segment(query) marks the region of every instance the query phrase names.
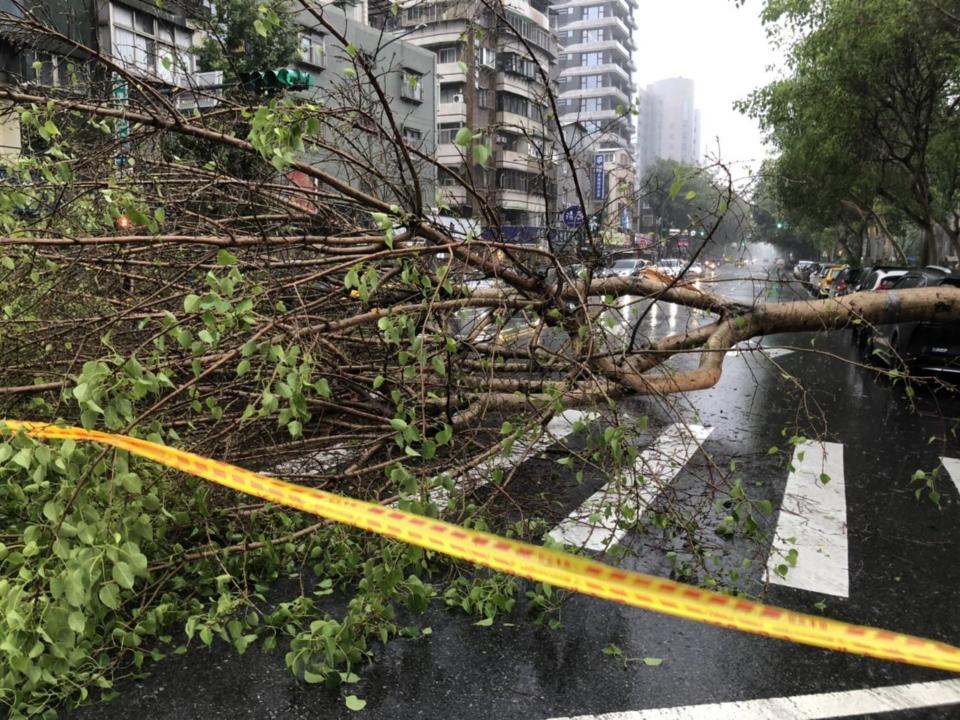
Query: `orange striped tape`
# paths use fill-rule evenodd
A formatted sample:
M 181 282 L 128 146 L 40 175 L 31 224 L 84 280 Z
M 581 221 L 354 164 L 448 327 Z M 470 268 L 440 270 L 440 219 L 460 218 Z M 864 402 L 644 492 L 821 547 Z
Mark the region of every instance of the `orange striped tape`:
M 960 649 L 941 642 L 800 613 L 703 590 L 669 580 L 615 568 L 590 559 L 478 531 L 371 503 L 285 482 L 198 455 L 127 436 L 33 422 L 5 420 L 0 425 L 38 439 L 94 441 L 123 450 L 195 476 L 256 497 L 514 575 L 593 596 L 678 617 L 823 648 L 960 673 Z

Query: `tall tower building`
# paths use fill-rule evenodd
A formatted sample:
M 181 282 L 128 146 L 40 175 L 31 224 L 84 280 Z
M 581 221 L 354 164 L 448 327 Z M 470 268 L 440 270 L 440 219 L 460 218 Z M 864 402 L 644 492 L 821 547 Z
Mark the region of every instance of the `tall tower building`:
M 439 89 L 437 159 L 449 172 L 439 174 L 440 212 L 474 218 L 484 226 L 499 225 L 507 241 L 535 242 L 554 218 L 547 218 L 548 207 L 553 211 L 555 193 L 553 140 L 556 131 L 547 106 L 545 77 L 549 79 L 558 49 L 548 21 L 549 0 L 505 0 L 501 3 L 484 3 L 479 0 L 408 0 L 394 13 L 388 1 L 372 0 L 369 7 L 371 23 L 437 54 L 436 79 Z M 471 145 L 455 142 L 464 127 L 476 135 Z M 491 154 L 480 164 L 487 152 L 473 153 L 475 144 L 487 144 Z M 466 180 L 470 190 L 458 183 L 455 175 Z
M 700 111 L 695 108 L 694 95 L 694 80 L 677 77 L 660 80 L 651 84 L 641 94 L 637 133 L 639 146 L 637 155 L 638 171 L 641 175 L 658 159 L 668 160 L 689 165 L 699 164 L 701 157 L 701 118 Z
M 633 61 L 636 0 L 562 0 L 552 4 L 561 53 L 558 65 L 559 108 L 561 123 L 566 126 L 578 123 L 585 129 L 585 154 L 593 164 L 590 203 L 605 210 L 605 225 L 627 230 L 632 226 L 631 206 L 626 197 L 634 188 L 635 164 L 633 114 L 635 88 L 632 78 L 635 67 Z

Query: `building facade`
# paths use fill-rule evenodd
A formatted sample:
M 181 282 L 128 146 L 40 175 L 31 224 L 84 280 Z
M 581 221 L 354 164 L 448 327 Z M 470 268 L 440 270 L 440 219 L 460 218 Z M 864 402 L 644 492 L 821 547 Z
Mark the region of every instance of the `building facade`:
M 634 34 L 637 26 L 632 13 L 637 7 L 636 0 L 566 0 L 551 4 L 555 15 L 555 26 L 561 48 L 557 76 L 560 119 L 564 127 L 577 123 L 584 127 L 583 144 L 578 153 L 589 165 L 590 182 L 587 200 L 589 215 L 602 215 L 603 225 L 611 231 L 610 240 L 626 241 L 635 224 L 632 198 L 635 187 L 634 132 L 632 118 L 635 97 L 633 52 L 635 48 Z
M 495 8 L 477 0 L 423 0 L 403 3 L 397 15 L 390 12 L 390 3 L 372 3 L 370 9 L 372 23 L 402 36 L 436 55 L 439 96 L 437 115 L 437 158 L 445 170 L 438 179 L 441 210 L 446 213 L 474 220 L 515 242 L 535 242 L 555 217 L 555 123 L 545 100 L 551 65 L 556 61 L 557 46 L 548 19 L 549 6 L 546 0 L 505 0 Z M 464 145 L 464 127 L 476 137 Z M 472 149 L 479 145 L 487 147 L 478 154 Z
M 701 114 L 695 107 L 694 80 L 677 77 L 660 80 L 651 84 L 640 94 L 637 124 L 637 171 L 640 178 L 656 160 L 668 160 L 688 165 L 698 165 L 701 160 Z
M 203 96 L 202 108 L 215 106 L 218 89 L 203 92 L 203 86 L 222 84 L 222 74 L 200 72 L 193 50 L 202 38 L 200 17 L 212 7 L 211 0 L 162 4 L 144 0 L 36 0 L 39 18 L 71 38 L 109 58 L 133 76 L 164 93 L 184 109 L 192 109 Z M 367 21 L 367 2 L 362 0 L 322 3 L 324 16 L 345 38 L 346 44 L 374 59 L 377 75 L 405 142 L 429 157 L 435 152 L 435 54 L 371 28 Z M 2 82 L 28 87 L 102 94 L 107 87 L 119 105 L 128 100 L 131 89 L 102 69 L 99 78 L 86 74 L 88 57 L 75 48 L 54 46 L 37 39 L 11 33 L 11 37 L 0 36 L 0 57 L 6 58 Z M 299 27 L 299 48 L 290 66 L 309 74 L 314 88 L 296 94 L 301 100 L 324 101 L 342 95 L 346 104 L 362 101 L 349 86 L 347 68 L 353 64 L 351 52 L 325 30 L 309 12 L 302 10 L 295 16 Z M 376 181 L 368 171 L 359 173 L 347 163 L 315 155 L 308 158 L 344 180 L 371 188 Z M 15 155 L 19 152 L 18 125 L 14 116 L 0 126 L 0 154 Z M 349 139 L 351 146 L 368 145 L 365 156 L 373 162 L 382 148 L 372 147 L 370 129 L 357 127 Z M 432 164 L 423 163 L 421 169 L 425 203 L 431 203 L 434 194 Z M 370 101 L 370 107 L 383 111 L 382 103 Z M 387 175 L 385 163 L 378 166 Z

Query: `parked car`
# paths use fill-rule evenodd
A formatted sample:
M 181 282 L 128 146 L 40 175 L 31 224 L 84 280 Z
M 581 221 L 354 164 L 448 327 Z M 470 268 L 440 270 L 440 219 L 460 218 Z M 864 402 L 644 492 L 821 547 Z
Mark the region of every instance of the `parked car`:
M 817 286 L 814 289 L 814 294 L 820 297 L 828 297 L 830 294 L 831 287 L 835 279 L 846 266 L 844 265 L 829 265 L 821 272 Z
M 810 272 L 817 263 L 811 260 L 801 260 L 793 267 L 793 274 L 795 278 L 802 281 L 806 281 Z
M 693 278 L 699 278 L 703 276 L 704 270 L 704 266 L 699 262 L 695 260 L 690 266 L 687 271 L 686 276 Z
M 892 367 L 902 364 L 912 371 L 960 373 L 960 325 L 931 322 L 899 322 L 895 313 L 890 322 L 867 329 L 862 348 L 868 360 L 878 360 Z M 897 279 L 891 291 L 915 288 L 951 286 L 960 288 L 960 273 L 953 273 L 938 267 L 910 270 Z M 897 304 L 891 304 L 892 312 L 896 313 Z
M 830 297 L 841 297 L 852 292 L 856 291 L 861 277 L 863 277 L 864 268 L 854 267 L 846 267 L 839 272 L 835 278 L 830 288 Z
M 803 282 L 807 284 L 812 293 L 814 288 L 818 287 L 820 276 L 826 265 L 818 262 L 811 265 L 806 273 Z
M 897 280 L 908 272 L 910 268 L 894 266 L 876 266 L 878 267 L 865 268 L 857 287 L 857 291 L 883 291 L 888 290 L 893 287 Z

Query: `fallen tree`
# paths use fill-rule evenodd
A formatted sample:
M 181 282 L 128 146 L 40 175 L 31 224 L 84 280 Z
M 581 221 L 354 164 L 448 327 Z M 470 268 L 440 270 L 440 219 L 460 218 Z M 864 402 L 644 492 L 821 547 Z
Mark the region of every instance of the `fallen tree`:
M 8 162 L 0 193 L 0 417 L 66 422 L 145 437 L 321 487 L 540 539 L 544 528 L 534 515 L 513 523 L 484 509 L 496 496 L 452 491 L 453 480 L 478 467 L 505 490 L 521 444 L 540 437 L 553 416 L 576 407 L 608 411 L 600 436 L 572 453 L 581 465 L 616 477 L 637 455 L 616 414 L 617 401 L 633 394 L 661 396 L 710 388 L 721 378 L 724 354 L 739 343 L 767 334 L 906 320 L 960 322 L 960 290 L 943 288 L 848 296 L 837 300 L 745 305 L 701 283 L 649 273 L 630 279 L 597 277 L 606 260 L 599 236 L 586 226 L 577 271 L 548 237 L 539 247 L 507 243 L 492 208 L 465 177 L 454 178 L 492 221 L 486 236 L 453 233 L 435 220 L 427 179 L 439 169 L 433 158 L 408 142 L 386 104 L 373 59 L 353 50 L 353 72 L 324 104 L 280 96 L 232 99 L 203 114 L 180 113 L 156 85 L 73 41 L 100 77 L 121 77 L 135 92 L 119 107 L 107 81 L 68 92 L 56 88 L 0 87 L 0 99 L 24 131 L 24 153 Z M 435 596 L 486 619 L 514 607 L 517 583 L 495 575 L 468 577 L 419 551 L 245 501 L 115 452 L 91 447 L 44 447 L 20 436 L 0 443 L 3 649 L 0 698 L 24 716 L 87 693 L 161 653 L 176 626 L 209 645 L 217 635 L 242 651 L 258 638 L 270 648 L 286 637 L 288 666 L 311 682 L 350 683 L 356 663 L 371 655 L 370 640 L 419 631 L 399 625 L 397 607 L 421 609 Z M 705 321 L 661 338 L 642 338 L 635 324 L 625 342 L 604 330 L 619 299 L 646 307 L 653 302 L 702 311 Z M 274 165 L 276 177 L 257 181 L 216 164 L 189 163 L 171 150 L 184 138 Z M 273 581 L 307 567 L 312 585 L 294 600 L 266 606 L 263 595 Z M 22 38 L 68 40 L 29 15 L 2 21 Z M 338 586 L 355 593 L 341 618 L 319 611 L 312 597 Z M 556 611 L 559 602 L 547 588 L 533 587 L 527 602 L 540 617 Z M 377 181 L 364 190 L 324 168 L 331 159 Z M 459 147 L 482 167 L 486 128 L 472 130 Z M 695 351 L 701 354 L 695 370 L 673 371 L 668 358 Z M 319 25 L 337 35 L 319 7 L 310 7 Z M 576 172 L 575 150 L 567 147 L 562 159 Z

